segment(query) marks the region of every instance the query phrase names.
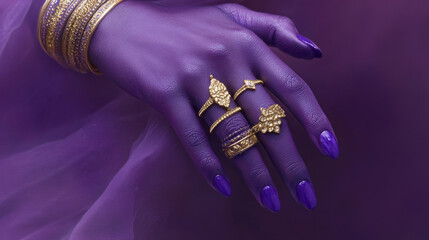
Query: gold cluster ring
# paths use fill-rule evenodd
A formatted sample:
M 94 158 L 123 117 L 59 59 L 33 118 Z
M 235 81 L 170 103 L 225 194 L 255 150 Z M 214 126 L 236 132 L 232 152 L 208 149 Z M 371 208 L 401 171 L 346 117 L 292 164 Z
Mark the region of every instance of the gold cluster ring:
M 260 112 L 261 110 L 261 114 L 259 118 L 259 123 L 257 124 L 252 128 L 255 133 L 260 132 L 264 134 L 268 132 L 271 132 L 280 133 L 281 118 L 285 118 L 286 116 L 284 111 L 279 104 L 274 104 L 267 108 L 265 108 L 261 107 Z

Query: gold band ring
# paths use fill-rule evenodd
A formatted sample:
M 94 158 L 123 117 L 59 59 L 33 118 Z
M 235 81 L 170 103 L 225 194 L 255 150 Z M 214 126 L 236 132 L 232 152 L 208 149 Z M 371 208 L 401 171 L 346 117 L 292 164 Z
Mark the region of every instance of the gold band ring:
M 243 109 L 241 107 L 237 107 L 229 110 L 225 113 L 212 124 L 209 130 L 210 132 L 211 134 L 215 128 L 223 121 L 233 115 L 237 113 Z
M 213 75 L 210 75 L 211 82 L 209 88 L 210 97 L 209 98 L 201 108 L 198 113 L 198 116 L 201 117 L 201 116 L 204 112 L 206 110 L 214 103 L 218 104 L 219 106 L 224 107 L 228 110 L 229 110 L 230 100 L 231 96 L 228 91 L 225 85 L 221 82 L 213 77 Z
M 236 100 L 240 94 L 249 89 L 251 90 L 255 90 L 257 84 L 261 84 L 265 83 L 261 80 L 244 80 L 244 84 L 240 89 L 239 88 L 235 94 L 234 93 L 233 99 Z
M 280 133 L 281 118 L 285 118 L 286 116 L 284 110 L 277 104 L 275 104 L 270 106 L 270 107 L 266 109 L 261 107 L 261 114 L 259 118 L 259 123 L 257 124 L 252 128 L 255 133 L 260 132 L 264 133 L 265 134 L 267 132 L 271 132 Z
M 242 135 L 237 139 L 233 140 L 231 144 L 224 147 L 222 150 L 227 157 L 231 159 L 247 150 L 253 146 L 258 142 L 258 139 L 255 133 L 252 129 L 249 129 Z

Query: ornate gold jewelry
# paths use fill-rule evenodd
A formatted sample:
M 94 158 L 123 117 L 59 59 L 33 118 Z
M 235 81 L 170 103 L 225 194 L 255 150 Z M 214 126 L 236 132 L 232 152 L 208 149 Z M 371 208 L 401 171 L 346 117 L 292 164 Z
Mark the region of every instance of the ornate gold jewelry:
M 250 129 L 241 134 L 228 142 L 229 143 L 224 145 L 222 150 L 227 157 L 231 159 L 238 155 L 242 153 L 253 146 L 258 142 L 258 139 L 255 133 L 252 129 Z
M 280 133 L 281 118 L 285 118 L 286 116 L 284 111 L 278 104 L 274 104 L 267 109 L 261 107 L 261 114 L 259 118 L 259 123 L 252 128 L 256 134 L 259 131 L 265 134 L 267 132 L 271 132 Z
M 45 52 L 63 65 L 65 65 L 77 71 L 84 73 L 88 72 L 99 73 L 97 69 L 89 63 L 88 56 L 88 49 L 91 38 L 102 19 L 111 9 L 124 0 L 46 0 L 40 13 L 38 25 L 38 35 L 40 43 Z
M 209 131 L 210 131 L 211 134 L 215 128 L 223 121 L 233 115 L 237 113 L 243 109 L 241 107 L 237 107 L 229 110 L 225 113 L 212 124 Z
M 240 94 L 249 89 L 251 90 L 255 90 L 257 84 L 261 84 L 265 83 L 261 80 L 244 80 L 244 84 L 240 89 L 239 88 L 235 94 L 234 93 L 233 99 L 236 100 Z
M 79 54 L 81 62 L 87 70 L 88 68 L 92 73 L 96 74 L 100 74 L 99 70 L 89 62 L 88 50 L 89 48 L 90 42 L 95 31 L 98 26 L 101 22 L 104 17 L 118 4 L 124 0 L 110 0 L 100 7 L 89 22 L 86 28 L 82 37 L 82 40 Z
M 62 56 L 64 57 L 66 64 L 76 71 L 83 72 L 87 72 L 87 70 L 83 68 L 79 62 L 79 53 L 78 53 L 81 41 L 82 35 L 88 22 L 92 17 L 94 13 L 106 0 L 83 0 L 75 10 L 72 14 L 68 20 L 66 27 L 63 34 L 62 47 Z
M 204 112 L 206 110 L 214 103 L 218 104 L 219 106 L 224 107 L 228 110 L 229 110 L 230 100 L 231 97 L 225 85 L 221 82 L 213 77 L 213 75 L 210 75 L 211 82 L 209 88 L 210 97 L 209 98 L 201 108 L 198 113 L 198 116 L 201 117 L 201 116 Z
M 225 142 L 234 136 L 241 132 L 245 130 L 248 130 L 249 128 L 249 126 L 244 126 L 246 127 L 241 127 L 241 128 L 235 131 L 224 138 L 223 137 L 222 142 Z

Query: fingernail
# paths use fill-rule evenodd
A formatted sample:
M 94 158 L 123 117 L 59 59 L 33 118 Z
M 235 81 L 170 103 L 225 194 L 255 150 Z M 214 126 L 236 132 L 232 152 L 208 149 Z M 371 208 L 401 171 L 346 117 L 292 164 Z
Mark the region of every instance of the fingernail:
M 228 197 L 231 196 L 231 186 L 229 181 L 225 176 L 221 175 L 216 175 L 213 180 L 213 184 L 218 191 L 224 195 Z
M 297 36 L 299 40 L 308 45 L 311 47 L 314 53 L 314 56 L 317 58 L 321 58 L 323 54 L 319 47 L 313 42 L 309 39 L 299 34 Z
M 261 196 L 262 203 L 263 203 L 265 207 L 274 212 L 279 212 L 280 210 L 280 200 L 276 190 L 273 186 L 267 185 L 262 189 Z
M 319 140 L 321 145 L 323 149 L 327 155 L 334 159 L 338 158 L 339 154 L 339 149 L 337 141 L 334 135 L 329 131 L 323 131 L 320 135 Z
M 312 210 L 313 209 L 316 207 L 317 201 L 314 191 L 314 189 L 311 183 L 304 180 L 298 184 L 296 190 L 298 199 L 301 203 L 303 205 L 308 209 Z

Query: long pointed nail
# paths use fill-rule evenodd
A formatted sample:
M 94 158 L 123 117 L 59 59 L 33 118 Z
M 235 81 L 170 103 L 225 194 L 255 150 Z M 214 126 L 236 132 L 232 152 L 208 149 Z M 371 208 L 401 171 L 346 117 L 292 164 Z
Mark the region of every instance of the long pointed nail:
M 278 194 L 276 190 L 273 186 L 269 185 L 268 185 L 264 187 L 261 192 L 261 200 L 265 207 L 274 212 L 279 212 L 280 210 L 280 200 Z
M 231 196 L 231 186 L 229 181 L 225 176 L 221 175 L 216 175 L 213 180 L 213 184 L 214 186 L 219 192 L 228 197 Z
M 297 36 L 298 39 L 312 48 L 314 55 L 316 58 L 320 58 L 324 55 L 323 54 L 319 47 L 313 42 L 309 39 L 299 34 Z
M 319 141 L 323 149 L 327 155 L 334 159 L 338 158 L 339 154 L 339 149 L 337 141 L 334 135 L 329 131 L 324 131 L 320 134 Z
M 305 206 L 306 208 L 311 210 L 315 208 L 317 204 L 317 200 L 314 191 L 314 189 L 311 183 L 304 180 L 297 185 L 296 191 L 298 199 L 301 203 L 301 204 Z

